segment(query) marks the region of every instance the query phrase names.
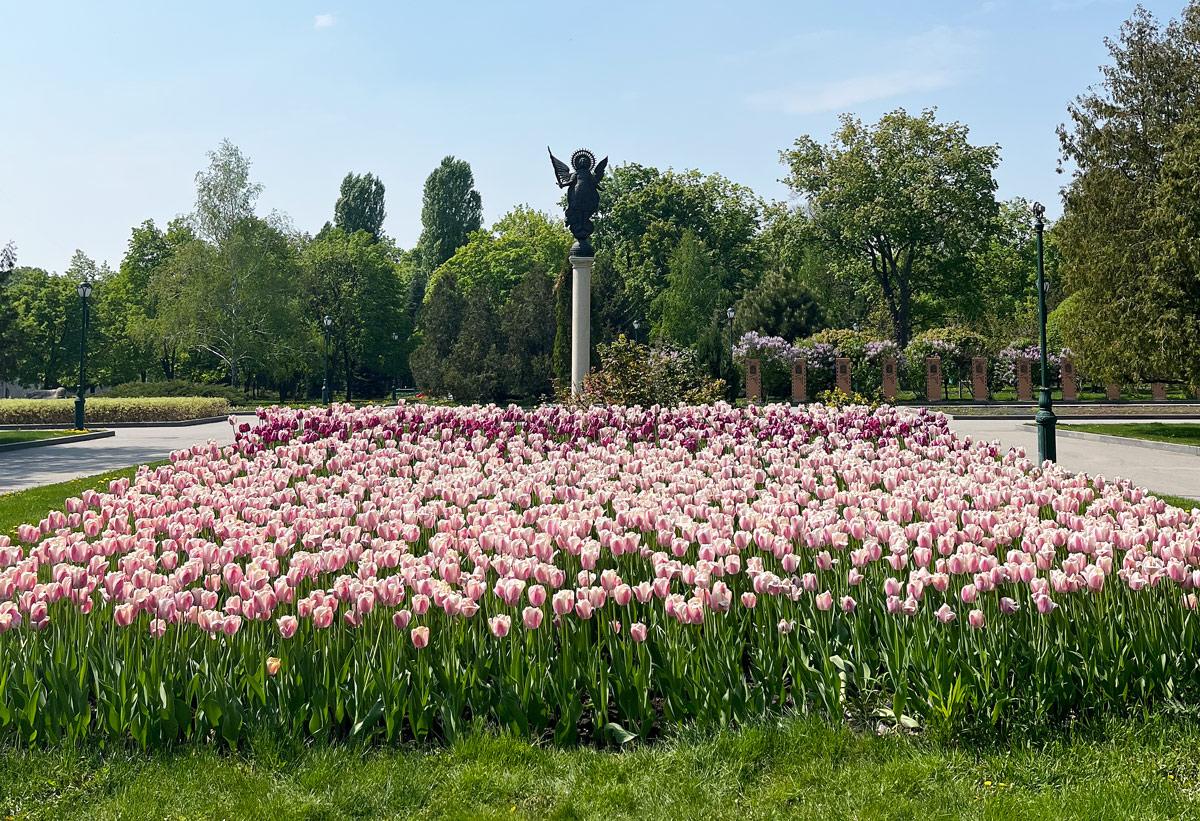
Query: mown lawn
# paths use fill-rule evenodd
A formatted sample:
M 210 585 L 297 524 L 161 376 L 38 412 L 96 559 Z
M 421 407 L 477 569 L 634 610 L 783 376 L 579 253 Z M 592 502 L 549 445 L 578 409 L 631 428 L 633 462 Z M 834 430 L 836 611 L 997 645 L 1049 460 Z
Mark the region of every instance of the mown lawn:
M 919 737 L 879 737 L 810 719 L 788 718 L 741 730 L 707 734 L 688 732 L 641 748 L 618 751 L 552 748 L 481 732 L 449 747 L 365 749 L 342 745 L 291 749 L 266 741 L 249 751 L 230 753 L 199 746 L 148 755 L 125 750 L 0 750 L 0 814 L 22 818 L 493 818 L 915 818 L 1180 818 L 1200 814 L 1200 767 L 1193 752 L 1200 743 L 1200 726 L 1185 720 L 1111 723 L 1043 743 L 974 748 L 934 743 Z
M 1065 424 L 1060 426 L 1064 429 L 1092 433 L 1180 444 L 1200 446 L 1200 423 L 1169 423 L 1148 422 L 1144 423 L 1100 424 Z
M 102 473 L 65 482 L 17 491 L 0 495 L 0 534 L 4 534 L 15 540 L 17 526 L 24 523 L 38 523 L 50 510 L 61 509 L 66 498 L 77 495 L 88 489 L 107 490 L 109 481 L 126 476 L 133 477 L 138 469 L 134 466 Z M 157 465 L 165 462 L 151 463 Z
M 66 430 L 0 430 L 0 445 L 34 441 L 85 433 L 88 431 Z

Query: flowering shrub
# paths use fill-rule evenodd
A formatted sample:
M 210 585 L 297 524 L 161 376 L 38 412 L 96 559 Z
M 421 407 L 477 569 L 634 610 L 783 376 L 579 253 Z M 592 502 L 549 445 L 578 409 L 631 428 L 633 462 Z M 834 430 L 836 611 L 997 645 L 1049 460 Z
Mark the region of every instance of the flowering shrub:
M 693 351 L 666 346 L 647 347 L 621 335 L 612 343 L 598 346 L 600 368 L 587 373 L 584 384 L 583 404 L 656 405 L 672 406 L 681 403 L 701 403 L 715 401 L 723 395 L 725 384 L 722 380 L 712 380 Z
M 994 389 L 1006 387 L 1013 389 L 1016 385 L 1016 360 L 1022 356 L 1030 360 L 1032 383 L 1036 387 L 1040 382 L 1040 346 L 1036 344 L 1015 344 L 1007 347 L 999 352 L 990 378 Z M 1057 352 L 1047 350 L 1047 362 L 1050 384 L 1055 385 L 1059 383 L 1061 378 L 1061 359 L 1072 354 L 1066 347 Z
M 169 464 L 67 500 L 64 508 L 19 528 L 17 544 L 0 535 L 0 738 L 42 743 L 109 735 L 147 746 L 182 738 L 240 740 L 264 724 L 302 736 L 377 739 L 456 735 L 472 720 L 569 741 L 585 726 L 604 738 L 648 737 L 657 726 L 689 720 L 722 725 L 783 708 L 867 718 L 884 709 L 945 728 L 996 727 L 1200 699 L 1196 588 L 1200 586 L 1200 513 L 1175 509 L 1129 485 L 1033 464 L 1020 452 L 957 438 L 941 414 L 892 408 L 756 407 L 445 408 L 403 404 L 387 408 L 266 409 L 225 448 L 209 443 L 173 453 Z
M 930 329 L 919 334 L 911 341 L 905 351 L 905 367 L 902 371 L 904 387 L 924 396 L 926 358 L 933 355 L 940 356 L 945 385 L 960 385 L 969 382 L 972 358 L 986 354 L 987 348 L 986 341 L 979 334 L 962 328 L 948 327 Z
M 763 335 L 752 331 L 743 334 L 734 347 L 733 351 L 735 360 L 742 362 L 749 358 L 757 358 L 764 363 L 775 364 L 788 371 L 800 355 L 800 351 L 793 345 L 780 337 Z

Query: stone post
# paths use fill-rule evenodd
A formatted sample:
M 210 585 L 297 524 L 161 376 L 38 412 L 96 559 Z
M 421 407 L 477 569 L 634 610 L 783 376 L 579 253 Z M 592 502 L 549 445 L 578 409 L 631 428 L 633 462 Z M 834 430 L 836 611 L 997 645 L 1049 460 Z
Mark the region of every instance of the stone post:
M 935 355 L 926 357 L 926 396 L 927 400 L 933 402 L 942 401 L 943 397 L 943 386 L 942 379 L 941 360 L 940 356 Z
M 1018 401 L 1032 401 L 1031 361 L 1024 356 L 1020 356 L 1015 360 L 1016 382 L 1016 392 Z
M 972 397 L 975 402 L 985 402 L 988 396 L 987 362 L 984 357 L 977 357 L 972 358 Z
M 882 390 L 885 401 L 894 402 L 897 394 L 897 361 L 895 357 L 888 357 L 883 361 L 882 376 Z
M 1162 382 L 1151 382 L 1152 401 L 1166 401 L 1166 383 Z
M 763 398 L 762 393 L 762 377 L 760 360 L 756 358 L 748 358 L 745 360 L 746 376 L 746 389 L 749 402 L 754 403 L 761 403 Z
M 1120 399 L 1120 385 L 1116 382 L 1107 382 L 1105 388 L 1105 393 L 1107 401 L 1116 401 Z
M 846 357 L 837 357 L 835 361 L 836 385 L 837 389 L 848 395 L 851 393 L 850 359 Z
M 1072 358 L 1065 356 L 1060 361 L 1060 369 L 1063 399 L 1065 401 L 1076 401 L 1078 398 L 1078 389 Z
M 573 396 L 578 396 L 583 390 L 584 378 L 590 367 L 590 291 L 591 273 L 595 257 L 572 256 L 568 257 L 572 268 L 572 338 L 571 361 L 571 388 Z
M 792 402 L 797 404 L 807 402 L 807 386 L 806 373 L 807 363 L 804 358 L 800 358 L 793 362 L 791 373 L 791 394 Z

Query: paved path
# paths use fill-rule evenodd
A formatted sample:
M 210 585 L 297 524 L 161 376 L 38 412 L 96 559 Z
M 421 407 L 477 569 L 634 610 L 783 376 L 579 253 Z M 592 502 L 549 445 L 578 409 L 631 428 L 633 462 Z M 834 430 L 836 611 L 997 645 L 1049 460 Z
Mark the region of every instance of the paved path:
M 1058 463 L 1069 470 L 1104 475 L 1108 478 L 1126 478 L 1141 486 L 1157 492 L 1200 500 L 1200 456 L 1158 450 L 1132 445 L 1116 444 L 1063 437 L 1056 439 Z M 1026 425 L 1029 420 L 976 420 L 961 418 L 952 421 L 952 429 L 961 434 L 969 435 L 976 440 L 998 440 L 1007 447 L 1023 447 L 1031 458 L 1037 459 L 1037 429 Z
M 217 423 L 179 427 L 125 428 L 116 429 L 115 436 L 91 441 L 26 449 L 0 453 L 0 493 L 41 485 L 55 483 L 119 468 L 165 459 L 171 451 L 181 449 L 211 439 L 221 444 L 233 443 L 233 435 L 231 426 L 224 420 Z

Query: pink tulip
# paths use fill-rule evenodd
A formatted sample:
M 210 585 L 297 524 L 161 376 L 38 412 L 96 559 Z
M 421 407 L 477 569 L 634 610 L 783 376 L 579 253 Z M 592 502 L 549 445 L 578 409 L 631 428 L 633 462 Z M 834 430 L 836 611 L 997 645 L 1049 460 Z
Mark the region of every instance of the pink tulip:
M 848 595 L 841 597 L 840 606 L 843 612 L 848 613 L 852 613 L 856 608 L 857 604 L 854 598 Z
M 297 631 L 298 627 L 298 619 L 294 616 L 286 615 L 277 619 L 277 624 L 279 632 L 284 639 L 289 639 L 293 637 Z
M 821 611 L 827 611 L 831 609 L 833 604 L 833 595 L 828 591 L 824 591 L 816 596 L 815 601 L 817 609 Z
M 757 604 L 757 596 L 752 592 L 747 591 L 741 594 L 741 602 L 743 606 L 748 609 L 754 609 Z
M 493 636 L 497 638 L 503 638 L 507 636 L 511 627 L 511 618 L 503 613 L 488 620 L 489 628 Z
M 525 628 L 531 630 L 538 629 L 542 623 L 544 615 L 544 611 L 537 607 L 527 606 L 522 610 L 522 620 Z
M 935 611 L 934 615 L 941 624 L 947 624 L 955 619 L 956 615 L 952 608 L 948 604 L 944 603 Z
M 631 639 L 637 643 L 641 643 L 645 641 L 647 637 L 647 626 L 641 622 L 635 622 L 630 625 L 629 631 Z
M 985 623 L 985 616 L 982 610 L 976 609 L 972 609 L 968 615 L 968 624 L 974 629 L 980 629 L 984 627 Z
M 430 638 L 430 631 L 428 626 L 419 626 L 414 628 L 410 631 L 410 635 L 413 646 L 419 650 L 424 648 L 428 645 Z

